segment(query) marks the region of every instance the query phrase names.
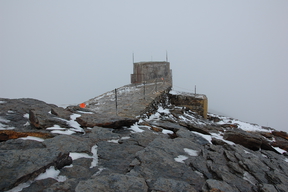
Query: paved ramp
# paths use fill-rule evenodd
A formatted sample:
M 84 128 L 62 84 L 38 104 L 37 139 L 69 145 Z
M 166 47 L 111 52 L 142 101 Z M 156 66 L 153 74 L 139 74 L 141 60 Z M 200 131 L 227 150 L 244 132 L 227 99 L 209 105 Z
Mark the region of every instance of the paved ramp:
M 162 82 L 156 82 L 148 84 L 130 84 L 119 88 L 115 90 L 105 93 L 97 97 L 91 99 L 85 102 L 86 104 L 86 108 L 98 114 L 115 115 L 122 117 L 134 118 L 142 114 L 147 111 L 149 107 L 157 97 L 161 96 L 164 93 L 171 88 L 171 84 L 164 81 Z

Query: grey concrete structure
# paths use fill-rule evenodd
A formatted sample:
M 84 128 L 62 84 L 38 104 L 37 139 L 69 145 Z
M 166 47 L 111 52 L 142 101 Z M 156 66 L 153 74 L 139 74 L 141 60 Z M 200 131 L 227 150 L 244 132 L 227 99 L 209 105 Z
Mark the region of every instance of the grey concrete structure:
M 145 83 L 143 82 L 149 83 L 157 81 L 164 81 L 170 83 L 172 86 L 172 71 L 170 68 L 170 63 L 166 61 L 151 61 L 149 62 L 140 62 L 134 63 L 133 74 L 131 74 L 131 82 L 132 84 L 139 83 Z

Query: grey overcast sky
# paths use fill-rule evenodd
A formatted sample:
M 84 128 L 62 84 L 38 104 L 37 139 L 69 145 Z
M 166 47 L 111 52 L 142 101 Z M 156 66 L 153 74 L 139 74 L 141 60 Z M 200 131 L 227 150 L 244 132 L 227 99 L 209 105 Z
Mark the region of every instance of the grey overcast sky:
M 209 110 L 245 121 L 288 131 L 288 1 L 284 0 L 221 0 L 213 1 L 201 0 L 197 1 L 191 0 L 147 0 L 143 1 L 133 0 L 114 1 L 110 0 L 78 0 L 52 0 L 48 1 L 40 0 L 0 0 L 0 97 L 9 98 L 36 98 L 49 103 L 60 104 L 77 104 L 126 84 L 130 84 L 130 75 L 132 71 L 132 53 L 135 53 L 135 61 L 165 60 L 166 49 L 173 72 L 174 88 L 181 91 L 194 91 L 194 86 L 197 85 L 197 92 L 206 94 L 209 100 Z

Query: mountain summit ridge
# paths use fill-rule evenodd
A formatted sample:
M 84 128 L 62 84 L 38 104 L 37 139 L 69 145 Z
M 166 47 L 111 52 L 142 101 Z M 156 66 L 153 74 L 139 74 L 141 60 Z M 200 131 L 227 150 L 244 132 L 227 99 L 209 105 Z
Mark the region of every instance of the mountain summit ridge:
M 209 113 L 206 119 L 188 108 L 174 105 L 169 101 L 169 92 L 163 92 L 141 115 L 135 118 L 122 117 L 115 114 L 107 114 L 76 106 L 70 106 L 63 108 L 34 99 L 0 99 L 1 142 L 0 147 L 1 154 L 0 159 L 0 191 L 6 191 L 149 191 L 153 192 L 168 191 L 285 191 L 288 186 L 288 180 L 287 133 L 230 118 Z

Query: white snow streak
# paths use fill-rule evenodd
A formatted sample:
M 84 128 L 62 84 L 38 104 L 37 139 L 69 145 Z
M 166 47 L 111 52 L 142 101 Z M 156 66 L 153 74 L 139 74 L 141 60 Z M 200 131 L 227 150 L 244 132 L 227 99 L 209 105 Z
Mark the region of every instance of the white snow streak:
M 198 156 L 198 153 L 200 153 L 196 150 L 185 148 L 184 149 L 184 150 L 188 155 L 193 156 Z
M 184 160 L 188 159 L 188 157 L 183 155 L 180 155 L 175 158 L 173 159 L 177 162 L 184 163 Z
M 52 166 L 49 168 L 45 170 L 47 171 L 39 175 L 34 179 L 37 180 L 41 180 L 49 178 L 52 178 L 58 181 L 59 182 L 63 182 L 67 179 L 66 176 L 60 176 L 59 173 L 60 175 L 60 170 L 55 170 L 54 166 Z
M 42 142 L 45 140 L 43 139 L 38 137 L 29 136 L 25 137 L 22 137 L 18 139 L 27 140 L 34 140 L 35 141 Z

